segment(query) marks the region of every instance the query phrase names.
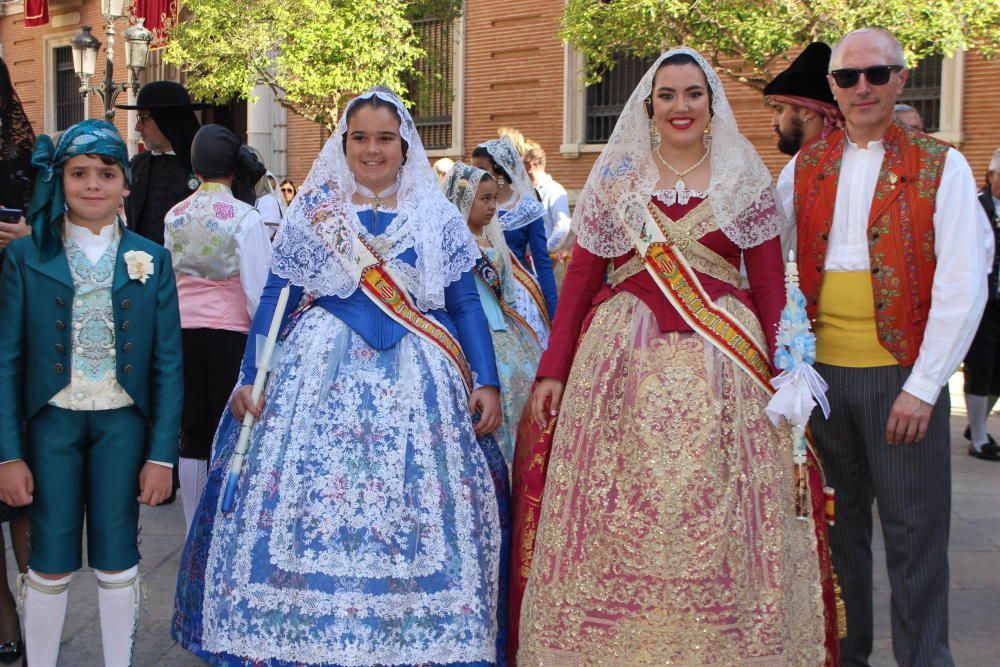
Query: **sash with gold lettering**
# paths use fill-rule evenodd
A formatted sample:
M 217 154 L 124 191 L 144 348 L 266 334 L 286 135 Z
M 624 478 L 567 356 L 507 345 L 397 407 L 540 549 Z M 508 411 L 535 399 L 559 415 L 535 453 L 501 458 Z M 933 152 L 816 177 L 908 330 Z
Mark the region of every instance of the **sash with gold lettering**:
M 539 342 L 538 335 L 527 321 L 511 306 L 504 300 L 499 273 L 494 265 L 482 250 L 481 255 L 473 269 L 477 276 L 493 293 L 504 314 L 518 322 L 531 334 L 535 341 Z
M 513 252 L 509 252 L 509 258 L 512 268 L 512 272 L 515 278 L 525 289 L 531 297 L 535 304 L 547 328 L 551 331 L 551 322 L 548 312 L 545 299 L 541 291 L 539 284 L 533 275 L 526 269 Z
M 770 385 L 771 373 L 765 345 L 743 327 L 733 315 L 712 300 L 680 250 L 668 241 L 659 218 L 664 215 L 651 200 L 646 206 L 633 206 L 632 211 L 643 216 L 643 224 L 639 233 L 629 228 L 633 242 L 646 270 L 667 299 L 688 325 L 734 362 L 768 393 L 773 394 L 775 389 Z
M 359 274 L 359 287 L 377 306 L 391 318 L 409 331 L 421 337 L 439 348 L 456 367 L 469 393 L 473 391 L 473 383 L 471 369 L 461 347 L 448 330 L 431 317 L 421 312 L 413 302 L 400 281 L 395 278 L 383 261 L 360 235 L 356 249 L 358 254 L 357 263 Z

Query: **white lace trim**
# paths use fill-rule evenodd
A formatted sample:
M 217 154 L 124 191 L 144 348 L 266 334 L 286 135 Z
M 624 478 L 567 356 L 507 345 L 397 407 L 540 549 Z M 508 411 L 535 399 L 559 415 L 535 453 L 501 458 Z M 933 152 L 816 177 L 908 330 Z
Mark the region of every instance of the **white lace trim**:
M 543 205 L 536 200 L 524 197 L 520 197 L 513 209 L 502 212 L 499 216 L 502 227 L 504 231 L 513 231 L 521 228 L 529 224 L 542 217 L 544 213 Z
M 347 297 L 357 289 L 359 278 L 355 260 L 355 243 L 363 228 L 357 217 L 352 199 L 356 186 L 341 145 L 346 129 L 346 111 L 340 117 L 337 131 L 322 148 L 299 192 L 290 205 L 274 242 L 272 269 L 276 274 L 314 293 Z M 441 192 L 409 112 L 398 98 L 386 89 L 377 88 L 355 99 L 377 96 L 394 104 L 402 121 L 399 133 L 409 146 L 397 194 L 397 216 L 386 236 L 392 236 L 391 250 L 397 254 L 412 246 L 417 254 L 416 271 L 408 288 L 421 310 L 444 308 L 444 289 L 473 267 L 479 255 L 475 242 L 457 211 Z M 402 248 L 403 237 L 409 245 Z
M 255 425 L 251 437 L 253 460 L 240 487 L 246 490 L 231 518 L 217 518 L 205 570 L 206 590 L 227 590 L 224 603 L 218 596 L 206 596 L 203 610 L 205 650 L 264 659 L 275 658 L 318 664 L 333 662 L 344 665 L 449 663 L 494 660 L 495 607 L 486 609 L 497 597 L 500 544 L 499 516 L 493 484 L 484 455 L 477 447 L 464 403 L 465 390 L 455 369 L 442 352 L 416 336 L 405 336 L 398 345 L 398 375 L 390 377 L 362 338 L 325 310 L 313 309 L 297 324 L 286 346 L 297 354 L 286 354 L 274 372 L 281 381 L 269 383 L 265 417 Z M 268 528 L 267 557 L 276 568 L 295 573 L 406 581 L 433 574 L 443 575 L 445 549 L 458 549 L 461 569 L 447 573 L 451 583 L 437 592 L 406 591 L 369 594 L 359 590 L 318 590 L 296 585 L 293 577 L 266 583 L 254 579 L 255 545 L 262 538 L 258 522 L 264 503 L 276 493 L 279 499 Z M 370 628 L 358 622 L 351 628 L 351 618 L 399 619 L 415 615 L 456 616 L 455 620 L 443 623 L 439 637 L 412 637 L 404 632 L 391 634 L 396 643 L 370 636 Z M 413 526 L 421 527 L 415 557 L 390 556 L 355 542 L 343 543 L 336 534 L 340 528 L 370 528 L 378 543 L 406 543 Z M 312 625 L 308 633 L 289 633 L 280 626 L 230 611 L 236 605 L 249 605 L 264 617 L 270 612 L 337 619 L 333 626 Z M 446 544 L 440 501 L 445 495 L 454 501 L 454 540 Z M 405 502 L 403 470 L 425 470 L 417 494 Z M 361 414 L 365 425 L 380 429 L 378 436 L 354 439 Z M 424 396 L 429 390 L 441 408 L 431 419 Z M 490 615 L 492 628 L 477 626 L 469 617 Z M 360 465 L 377 472 L 368 480 L 356 473 Z M 474 476 L 465 477 L 468 456 L 476 460 Z M 311 542 L 322 542 L 323 550 L 302 548 Z M 448 471 L 445 485 L 438 476 L 441 468 Z M 472 535 L 476 524 L 482 524 L 482 535 Z M 329 449 L 321 451 L 316 442 L 329 442 Z M 328 364 L 336 364 L 337 372 L 331 378 Z M 348 628 L 357 632 L 347 646 Z
M 596 162 L 588 178 L 573 216 L 573 228 L 578 235 L 577 242 L 586 249 L 602 257 L 617 257 L 633 249 L 625 225 L 641 229 L 644 208 L 654 190 L 659 177 L 652 153 L 653 148 L 644 101 L 650 95 L 654 75 L 662 59 L 680 53 L 691 55 L 701 66 L 712 92 L 711 179 L 707 194 L 719 228 L 737 245 L 743 249 L 755 246 L 778 235 L 784 224 L 783 215 L 777 207 L 771 176 L 754 148 L 740 132 L 718 76 L 700 54 L 684 46 L 664 53 L 647 71 L 628 100 L 607 145 Z
M 651 195 L 667 206 L 672 206 L 676 204 L 685 205 L 693 198 L 704 199 L 708 197 L 708 193 L 704 191 L 694 190 L 683 188 L 681 189 L 669 188 L 654 191 Z

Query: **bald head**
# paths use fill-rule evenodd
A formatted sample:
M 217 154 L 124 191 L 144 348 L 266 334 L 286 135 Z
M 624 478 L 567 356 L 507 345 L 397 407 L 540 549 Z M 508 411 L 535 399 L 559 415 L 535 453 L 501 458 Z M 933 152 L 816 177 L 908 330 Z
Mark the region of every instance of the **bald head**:
M 841 67 L 844 53 L 849 50 L 854 50 L 859 47 L 868 50 L 877 48 L 881 50 L 886 58 L 884 64 L 905 66 L 905 56 L 901 45 L 894 35 L 884 30 L 876 28 L 862 28 L 853 31 L 842 37 L 833 47 L 830 61 L 829 70 L 832 71 Z
M 905 68 L 902 50 L 898 41 L 890 34 L 880 29 L 862 29 L 851 32 L 835 44 L 831 57 L 830 72 L 839 76 L 827 75 L 831 90 L 845 119 L 845 128 L 850 139 L 861 146 L 881 139 L 894 119 L 894 105 L 907 80 L 908 72 Z

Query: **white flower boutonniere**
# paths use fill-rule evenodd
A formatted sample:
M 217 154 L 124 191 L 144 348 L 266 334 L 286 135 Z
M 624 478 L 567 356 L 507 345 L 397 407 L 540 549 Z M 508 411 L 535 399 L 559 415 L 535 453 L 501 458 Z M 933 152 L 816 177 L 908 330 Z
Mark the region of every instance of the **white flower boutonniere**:
M 127 251 L 123 256 L 127 266 L 128 275 L 131 279 L 140 281 L 144 285 L 149 277 L 154 274 L 154 264 L 152 256 L 143 251 Z

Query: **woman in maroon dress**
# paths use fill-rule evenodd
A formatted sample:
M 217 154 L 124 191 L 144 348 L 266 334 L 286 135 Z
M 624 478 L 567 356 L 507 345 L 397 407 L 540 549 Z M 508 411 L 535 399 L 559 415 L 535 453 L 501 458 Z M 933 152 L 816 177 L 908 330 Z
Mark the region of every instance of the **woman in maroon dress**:
M 831 660 L 824 603 L 825 543 L 814 516 L 797 519 L 791 434 L 765 417 L 776 325 L 785 299 L 779 233 L 782 223 L 767 170 L 748 141 L 740 134 L 718 78 L 697 52 L 679 48 L 662 56 L 637 86 L 585 187 L 573 221 L 578 237 L 530 408 L 538 425 L 548 425 L 557 414 L 534 550 L 521 613 L 519 664 L 705 664 L 820 665 Z M 530 466 L 533 457 L 519 453 L 515 465 Z

